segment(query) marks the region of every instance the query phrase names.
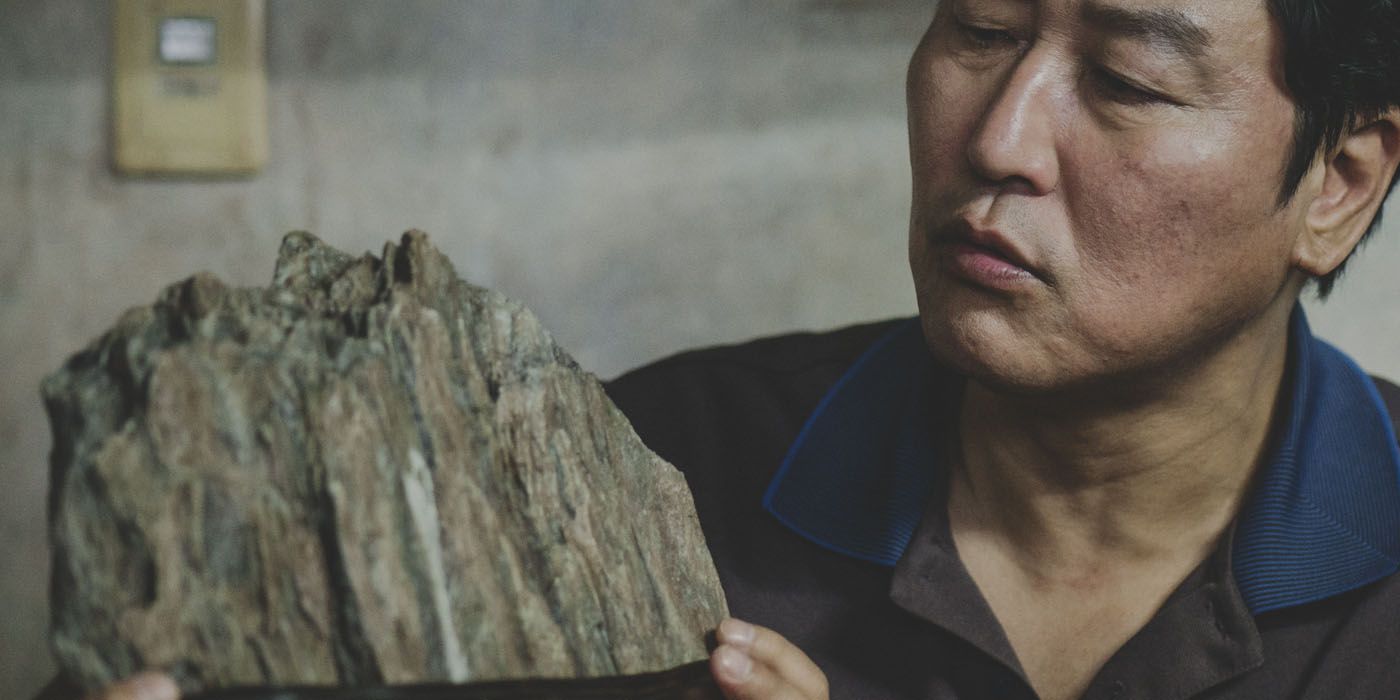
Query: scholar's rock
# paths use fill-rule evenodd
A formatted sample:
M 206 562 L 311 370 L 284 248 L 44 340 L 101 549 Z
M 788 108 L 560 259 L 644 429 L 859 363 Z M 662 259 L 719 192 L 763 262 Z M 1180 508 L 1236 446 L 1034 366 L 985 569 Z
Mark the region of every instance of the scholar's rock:
M 704 634 L 726 614 L 723 598 L 682 476 L 645 448 L 593 376 L 577 367 L 527 310 L 494 292 L 468 285 L 422 233 L 410 232 L 376 256 L 350 257 L 301 232 L 285 237 L 271 287 L 235 290 L 204 274 L 167 288 L 153 306 L 128 311 L 114 327 L 45 380 L 43 391 L 54 435 L 50 512 L 54 649 L 65 675 L 90 688 L 148 667 L 168 669 L 190 690 L 251 685 L 359 685 L 637 674 L 671 668 L 705 657 Z

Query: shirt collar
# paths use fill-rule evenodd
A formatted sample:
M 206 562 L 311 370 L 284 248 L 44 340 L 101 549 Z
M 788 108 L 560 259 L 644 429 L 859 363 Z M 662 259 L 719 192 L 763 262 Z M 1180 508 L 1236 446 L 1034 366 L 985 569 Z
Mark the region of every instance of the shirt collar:
M 1284 405 L 1269 456 L 1240 515 L 1233 543 L 1233 572 L 1245 601 L 1254 614 L 1320 600 L 1364 585 L 1400 570 L 1400 449 L 1386 409 L 1371 379 L 1342 352 L 1313 337 L 1300 306 L 1291 319 Z M 827 549 L 869 562 L 894 567 L 910 541 L 943 470 L 931 426 L 950 425 L 961 393 L 962 379 L 933 365 L 916 318 L 899 324 L 870 347 L 824 396 L 793 443 L 764 497 L 764 507 L 789 529 Z

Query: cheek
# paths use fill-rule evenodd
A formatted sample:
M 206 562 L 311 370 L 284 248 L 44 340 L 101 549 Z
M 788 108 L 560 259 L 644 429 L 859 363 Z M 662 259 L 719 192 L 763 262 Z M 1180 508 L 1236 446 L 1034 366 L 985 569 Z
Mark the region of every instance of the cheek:
M 1242 281 L 1279 265 L 1276 173 L 1244 165 L 1258 160 L 1241 156 L 1241 148 L 1229 149 L 1198 139 L 1163 139 L 1137 152 L 1145 155 L 1115 156 L 1107 167 L 1076 169 L 1090 175 L 1077 189 L 1082 195 L 1070 204 L 1078 224 L 1077 251 L 1094 283 L 1121 295 L 1155 296 L 1186 281 L 1199 279 L 1203 284 L 1185 288 L 1208 292 L 1234 280 Z M 1174 292 L 1162 301 L 1182 296 L 1182 292 Z
M 1162 140 L 1131 152 L 1139 155 L 1101 158 L 1098 167 L 1080 167 L 1067 171 L 1085 174 L 1067 192 L 1079 276 L 1074 279 L 1072 314 L 1106 345 L 1130 346 L 1161 333 L 1161 329 L 1228 325 L 1257 312 L 1273 298 L 1287 276 L 1286 238 L 1276 203 L 1278 177 L 1274 170 L 1244 165 L 1261 162 L 1258 158 L 1243 157 L 1238 142 L 1232 151 L 1200 138 Z
M 983 113 L 981 95 L 986 89 L 982 82 L 971 78 L 947 57 L 933 56 L 929 50 L 921 49 L 911 64 L 908 89 L 908 117 L 914 212 L 917 221 L 924 214 L 945 210 L 964 202 L 967 197 L 967 145 Z

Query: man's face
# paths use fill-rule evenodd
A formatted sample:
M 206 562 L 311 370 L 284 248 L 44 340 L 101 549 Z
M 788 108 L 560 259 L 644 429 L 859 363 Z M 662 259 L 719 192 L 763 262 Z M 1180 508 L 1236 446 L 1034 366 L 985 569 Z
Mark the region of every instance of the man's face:
M 1282 81 L 1281 38 L 1263 0 L 944 0 L 910 65 L 908 92 L 913 194 L 909 252 L 926 336 L 945 361 L 991 383 L 1024 390 L 1064 388 L 1164 367 L 1221 346 L 1270 309 L 1289 304 L 1298 279 L 1290 254 L 1303 217 L 1298 204 L 1278 206 L 1282 173 L 1291 146 L 1294 112 Z

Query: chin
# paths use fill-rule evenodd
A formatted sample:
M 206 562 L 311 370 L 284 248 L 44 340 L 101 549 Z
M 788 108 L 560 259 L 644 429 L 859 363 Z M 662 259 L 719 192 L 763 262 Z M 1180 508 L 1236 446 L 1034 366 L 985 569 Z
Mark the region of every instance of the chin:
M 921 320 L 926 343 L 935 359 L 941 364 L 979 383 L 998 390 L 1016 393 L 1035 393 L 1043 388 L 1044 380 L 1039 374 L 1017 360 L 1018 353 L 1013 344 L 1006 344 L 970 329 L 923 316 Z
M 1020 395 L 1041 395 L 1075 387 L 1077 374 L 1049 349 L 1034 343 L 1028 334 L 1018 331 L 996 314 L 966 309 L 948 314 L 930 312 L 921 306 L 920 314 L 923 333 L 930 352 L 939 363 L 994 391 Z

